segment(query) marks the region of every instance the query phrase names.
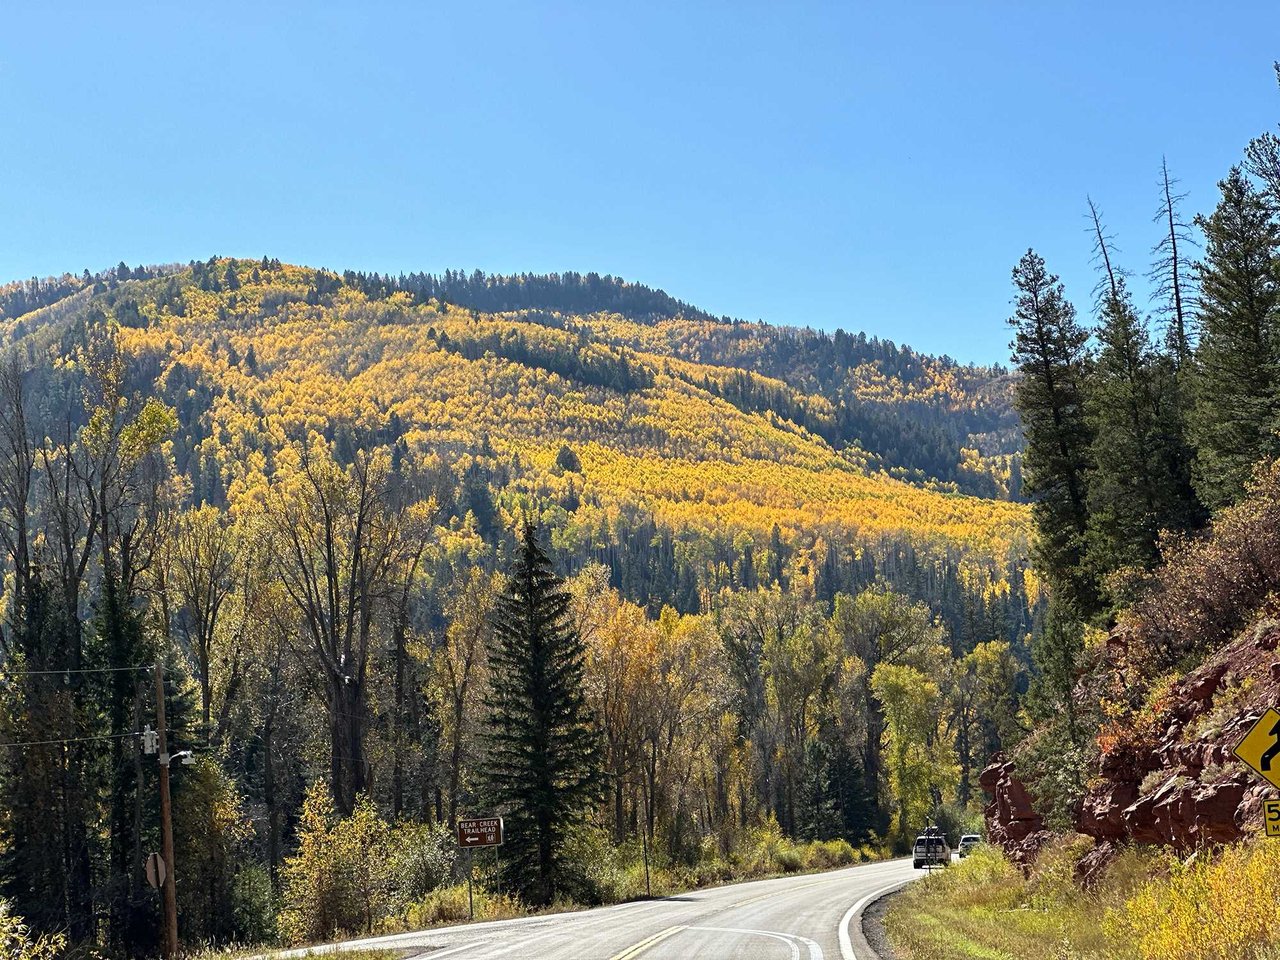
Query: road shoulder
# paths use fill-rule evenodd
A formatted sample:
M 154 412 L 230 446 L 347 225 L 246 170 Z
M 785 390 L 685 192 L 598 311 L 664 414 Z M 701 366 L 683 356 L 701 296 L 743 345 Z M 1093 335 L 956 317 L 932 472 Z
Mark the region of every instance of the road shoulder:
M 896 890 L 881 897 L 869 905 L 863 912 L 861 925 L 863 938 L 869 952 L 882 960 L 899 960 L 888 941 L 884 920 L 886 912 L 900 891 Z

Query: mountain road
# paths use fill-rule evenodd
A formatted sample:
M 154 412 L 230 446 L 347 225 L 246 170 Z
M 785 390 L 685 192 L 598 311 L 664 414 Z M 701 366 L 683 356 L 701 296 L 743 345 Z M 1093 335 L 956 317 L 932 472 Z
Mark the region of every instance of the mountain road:
M 868 904 L 917 877 L 909 860 L 896 860 L 821 873 L 733 884 L 667 897 L 587 910 L 429 929 L 425 931 L 370 938 L 272 954 L 273 960 L 340 953 L 355 949 L 383 949 L 401 951 L 405 957 L 431 960 L 717 960 L 875 960 L 861 934 L 861 912 Z

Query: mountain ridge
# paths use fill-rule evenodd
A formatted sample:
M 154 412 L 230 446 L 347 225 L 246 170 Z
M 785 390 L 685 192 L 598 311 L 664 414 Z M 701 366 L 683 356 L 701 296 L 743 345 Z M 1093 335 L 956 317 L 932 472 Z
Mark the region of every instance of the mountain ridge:
M 1021 439 L 1011 401 L 1012 376 L 1001 365 L 962 364 L 861 333 L 833 332 L 716 317 L 654 288 L 592 273 L 492 275 L 449 270 L 440 275 L 417 273 L 397 276 L 296 267 L 310 276 L 303 300 L 313 304 L 341 289 L 358 290 L 373 302 L 408 296 L 408 306 L 436 303 L 589 336 L 624 351 L 655 353 L 708 368 L 748 371 L 755 378 L 702 368 L 700 384 L 746 412 L 774 412 L 817 434 L 837 449 L 856 447 L 891 474 L 916 483 L 938 481 L 981 496 L 1021 498 L 1018 461 Z M 242 271 L 284 268 L 280 261 L 265 257 L 260 261 L 226 259 L 132 268 L 123 263 L 102 272 L 13 282 L 0 286 L 0 322 L 13 322 L 89 289 L 94 296 L 113 293 L 122 284 L 190 274 L 196 285 L 217 293 L 223 281 L 213 264 L 239 264 Z M 617 385 L 628 387 L 626 357 L 595 360 L 623 378 Z M 599 314 L 613 321 L 584 325 L 576 320 Z M 490 348 L 502 354 L 500 341 L 479 345 L 473 337 L 470 349 Z M 552 368 L 554 372 L 592 374 L 582 366 L 576 371 Z M 527 350 L 519 350 L 521 362 L 531 362 Z M 170 278 L 165 298 L 174 297 Z M 597 380 L 611 372 L 595 370 Z

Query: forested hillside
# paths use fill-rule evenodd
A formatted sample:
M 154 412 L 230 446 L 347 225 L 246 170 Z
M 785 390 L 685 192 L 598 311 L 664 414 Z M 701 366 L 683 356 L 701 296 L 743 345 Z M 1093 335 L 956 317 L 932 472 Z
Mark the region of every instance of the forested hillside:
M 395 280 L 290 267 L 265 260 L 200 262 L 182 270 L 119 267 L 100 277 L 10 285 L 0 305 L 12 318 L 0 319 L 0 340 L 38 372 L 43 359 L 75 359 L 96 332 L 110 329 L 123 357 L 122 392 L 156 397 L 176 413 L 173 465 L 189 481 L 191 502 L 232 507 L 272 476 L 275 453 L 314 430 L 331 443 L 340 464 L 371 445 L 427 463 L 443 516 L 492 548 L 520 512 L 530 508 L 556 532 L 555 547 L 571 570 L 594 558 L 609 565 L 615 587 L 656 611 L 664 602 L 697 613 L 718 590 L 810 577 L 820 598 L 886 577 L 936 606 L 967 645 L 978 640 L 962 618 L 999 618 L 995 633 L 1014 640 L 1025 633 L 1023 513 L 1016 505 L 948 494 L 946 483 L 896 483 L 881 467 L 920 478 L 962 474 L 970 486 L 1005 492 L 1019 483 L 1008 379 L 998 372 L 956 366 L 860 336 L 824 335 L 712 320 L 658 293 L 601 277 L 509 278 L 411 276 Z M 535 309 L 488 315 L 425 294 L 509 307 L 526 287 L 531 303 L 624 308 L 640 320 L 614 313 L 566 314 Z M 950 463 L 943 434 L 963 438 L 960 459 Z M 51 370 L 34 395 L 62 390 Z
M 576 681 L 562 685 L 582 778 L 570 812 L 589 814 L 555 844 L 559 872 L 536 879 L 507 865 L 501 889 L 536 904 L 561 896 L 596 902 L 634 894 L 642 848 L 667 886 L 849 859 L 849 843 L 900 844 L 926 815 L 962 820 L 984 757 L 1017 737 L 1015 698 L 1026 687 L 1027 639 L 1042 606 L 1037 578 L 1027 569 L 1027 507 L 955 491 L 1018 492 L 1008 376 L 922 356 L 880 341 L 716 320 L 647 288 L 598 277 L 369 277 L 261 261 L 217 259 L 178 267 L 139 268 L 7 286 L 0 296 L 4 588 L 0 712 L 7 808 L 0 835 L 0 887 L 32 924 L 133 956 L 153 950 L 155 904 L 140 873 L 143 852 L 155 847 L 154 766 L 137 739 L 155 711 L 151 664 L 166 663 L 172 741 L 199 761 L 174 773 L 181 929 L 192 939 L 314 939 L 345 930 L 420 924 L 457 876 L 444 830 L 461 813 L 501 804 L 519 830 L 518 780 L 494 781 L 504 720 L 521 715 L 523 632 L 508 619 L 540 596 Z M 362 885 L 333 887 L 355 869 Z
M 1278 797 L 1266 760 L 1246 765 L 1239 745 L 1256 723 L 1264 738 L 1276 735 L 1266 715 L 1280 700 L 1280 376 L 1280 135 L 1274 130 L 1256 137 L 1218 183 L 1212 208 L 1189 217 L 1167 163 L 1156 168 L 1153 299 L 1148 306 L 1130 288 L 1132 260 L 1121 255 L 1096 203 L 1085 201 L 1099 276 L 1090 323 L 1082 320 L 1064 285 L 1033 250 L 1015 265 L 1014 361 L 1023 372 L 1015 394 L 1026 436 L 1026 483 L 1036 527 L 1034 563 L 1046 580 L 1045 627 L 1033 643 L 1033 685 L 1025 702 L 1029 731 L 1014 750 L 984 771 L 989 835 L 1008 858 L 984 857 L 944 884 L 923 884 L 892 919 L 908 957 L 1083 957 L 1110 960 L 1199 960 L 1274 957 L 1280 934 L 1266 919 L 1275 913 L 1280 851 L 1264 829 L 1264 804 Z

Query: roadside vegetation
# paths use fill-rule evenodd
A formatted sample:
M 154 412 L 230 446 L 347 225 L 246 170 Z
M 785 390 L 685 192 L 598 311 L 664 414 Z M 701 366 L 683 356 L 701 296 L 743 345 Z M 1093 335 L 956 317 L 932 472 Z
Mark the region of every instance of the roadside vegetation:
M 414 826 L 394 826 L 381 820 L 372 804 L 363 801 L 350 818 L 335 817 L 324 790 L 316 789 L 308 800 L 298 855 L 286 861 L 279 938 L 283 943 L 311 943 L 347 936 L 394 933 L 469 920 L 468 890 L 465 880 L 465 860 L 460 860 L 448 831 Z M 696 861 L 676 862 L 662 851 L 651 851 L 648 887 L 656 897 L 702 887 L 769 876 L 830 869 L 883 858 L 888 851 L 867 845 L 856 848 L 843 840 L 796 842 L 786 837 L 773 819 L 747 831 L 740 849 L 724 858 L 708 847 Z M 583 825 L 568 838 L 563 893 L 543 908 L 559 910 L 624 902 L 647 896 L 643 851 L 639 841 L 615 846 L 605 830 Z M 497 920 L 527 914 L 535 908 L 502 890 L 501 849 L 475 852 L 475 920 Z
M 1025 875 L 992 846 L 981 847 L 965 860 L 912 885 L 895 898 L 886 916 L 886 930 L 900 960 L 1216 960 L 1272 960 L 1280 956 L 1280 931 L 1274 924 L 1275 892 L 1280 886 L 1280 844 L 1258 840 L 1183 859 L 1153 848 L 1130 848 L 1117 858 L 1091 890 L 1082 891 L 1071 876 L 1076 859 L 1092 844 L 1086 837 L 1064 838 L 1043 852 L 1029 875 Z

